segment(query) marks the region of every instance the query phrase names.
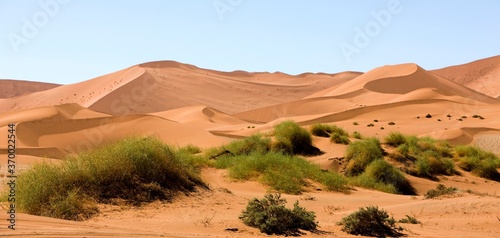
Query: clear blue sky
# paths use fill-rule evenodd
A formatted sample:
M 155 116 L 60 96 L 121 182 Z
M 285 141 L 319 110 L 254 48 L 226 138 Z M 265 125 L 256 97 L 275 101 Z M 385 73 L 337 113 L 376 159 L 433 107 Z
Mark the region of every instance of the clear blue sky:
M 500 1 L 494 0 L 465 1 L 395 0 L 188 0 L 111 1 L 81 0 L 1 0 L 0 5 L 0 78 L 19 79 L 67 84 L 82 81 L 144 62 L 160 60 L 173 60 L 215 70 L 277 71 L 293 74 L 308 72 L 321 72 L 334 73 L 347 70 L 366 71 L 383 65 L 414 62 L 427 69 L 434 69 L 463 63 L 500 54 Z M 378 22 L 372 12 L 383 14 Z M 349 54 L 344 53 L 346 49 L 351 50 Z

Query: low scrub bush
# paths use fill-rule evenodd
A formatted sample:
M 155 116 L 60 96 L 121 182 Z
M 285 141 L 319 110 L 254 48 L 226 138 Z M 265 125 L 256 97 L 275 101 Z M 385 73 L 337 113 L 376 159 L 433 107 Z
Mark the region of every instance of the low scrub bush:
M 393 237 L 401 236 L 404 234 L 400 233 L 403 229 L 400 227 L 396 227 L 396 222 L 394 218 L 390 216 L 385 210 L 382 210 L 375 206 L 369 206 L 361 208 L 357 211 L 343 218 L 338 224 L 342 226 L 342 231 L 346 232 L 353 235 L 371 236 L 378 237 L 384 237 L 388 236 Z
M 398 221 L 399 223 L 414 224 L 421 224 L 421 222 L 416 218 L 414 216 L 406 215 L 406 217 L 401 219 Z
M 259 154 L 264 154 L 271 150 L 271 139 L 267 138 L 260 134 L 256 134 L 249 137 L 239 140 L 234 141 L 227 145 L 222 147 L 226 150 L 232 155 L 236 156 L 241 155 L 246 155 L 258 153 Z
M 415 136 L 405 136 L 398 132 L 396 132 L 388 135 L 385 139 L 386 144 L 396 148 L 396 150 L 390 157 L 408 161 L 406 170 L 407 172 L 416 176 L 430 178 L 434 179 L 436 175 L 452 175 L 456 173 L 455 165 L 452 159 L 452 148 L 446 141 L 438 141 L 428 137 L 419 138 Z
M 301 127 L 296 123 L 292 121 L 285 121 L 275 126 L 274 135 L 276 140 L 272 147 L 275 151 L 280 151 L 284 153 L 291 154 L 314 155 L 322 154 L 320 150 L 312 145 L 312 140 L 311 136 L 307 130 Z
M 363 139 L 363 137 L 361 133 L 357 131 L 354 131 L 352 135 L 353 138 L 359 139 Z
M 263 199 L 259 199 L 255 198 L 250 201 L 245 209 L 239 217 L 246 225 L 253 227 L 259 228 L 260 231 L 269 235 L 275 234 L 280 235 L 287 235 L 295 236 L 303 234 L 300 230 L 315 231 L 317 230 L 318 222 L 317 224 L 315 213 L 304 209 L 303 207 L 300 207 L 298 201 L 294 204 L 293 209 L 285 208 L 286 200 L 281 198 L 280 194 L 266 194 Z
M 19 210 L 31 214 L 73 220 L 83 220 L 92 216 L 97 212 L 96 203 L 108 203 L 115 199 L 122 199 L 132 204 L 138 204 L 158 199 L 171 199 L 177 191 L 193 191 L 196 186 L 206 187 L 199 175 L 199 168 L 205 164 L 204 160 L 191 154 L 192 149 L 187 149 L 181 152 L 162 143 L 159 139 L 151 138 L 133 137 L 75 157 L 69 158 L 60 164 L 49 164 L 45 163 L 34 165 L 33 168 L 23 173 L 18 176 L 17 205 Z
M 364 187 L 376 189 L 385 192 L 409 195 L 414 195 L 416 194 L 414 189 L 401 171 L 382 159 L 377 159 L 370 163 L 365 170 L 358 180 L 360 183 L 359 185 Z
M 375 160 L 383 158 L 383 151 L 380 144 L 379 140 L 375 138 L 369 138 L 364 140 L 351 143 L 347 148 L 345 157 L 348 162 L 346 170 L 346 175 L 351 176 L 355 176 L 361 174 L 370 163 Z
M 437 189 L 431 189 L 427 191 L 424 195 L 424 198 L 429 199 L 437 198 L 438 197 L 443 196 L 456 194 L 459 191 L 458 188 L 454 187 L 446 187 L 446 186 L 442 184 L 438 184 L 436 188 Z
M 335 132 L 331 134 L 330 141 L 337 144 L 344 144 L 346 145 L 350 143 L 350 139 L 349 139 L 348 135 L 343 135 L 337 132 Z
M 399 132 L 391 132 L 386 136 L 384 140 L 386 144 L 392 147 L 397 147 L 401 145 L 406 143 L 406 137 L 402 134 Z
M 472 172 L 474 174 L 481 177 L 498 181 L 500 181 L 500 175 L 497 169 L 500 167 L 500 158 L 493 153 L 486 151 L 474 146 L 457 146 L 455 149 L 455 157 L 458 162 L 458 166 L 466 171 Z
M 302 158 L 288 155 L 277 152 L 270 152 L 266 154 L 257 154 L 237 156 L 228 156 L 219 158 L 216 162 L 216 167 L 221 168 L 228 169 L 230 177 L 239 180 L 259 180 L 278 191 L 293 194 L 300 194 L 308 184 L 308 180 L 312 180 L 323 184 L 327 190 L 344 192 L 347 191 L 347 180 L 339 174 L 335 173 L 322 171 L 318 166 L 309 162 Z

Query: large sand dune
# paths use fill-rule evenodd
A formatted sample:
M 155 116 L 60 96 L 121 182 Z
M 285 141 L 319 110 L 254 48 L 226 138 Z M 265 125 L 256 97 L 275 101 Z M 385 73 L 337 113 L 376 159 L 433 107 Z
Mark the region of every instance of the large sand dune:
M 429 72 L 415 64 L 392 65 L 380 67 L 365 73 L 347 72 L 336 74 L 317 74 L 307 73 L 294 76 L 281 73 L 220 72 L 171 61 L 162 61 L 142 64 L 76 84 L 57 86 L 23 91 L 21 86 L 13 86 L 0 101 L 0 138 L 6 138 L 9 123 L 17 123 L 17 141 L 18 165 L 21 171 L 40 161 L 59 161 L 69 154 L 76 154 L 125 137 L 136 135 L 155 136 L 174 146 L 195 145 L 204 148 L 221 145 L 258 132 L 266 132 L 281 121 L 291 119 L 306 127 L 316 123 L 336 123 L 351 132 L 357 131 L 366 136 L 382 137 L 393 131 L 417 135 L 427 135 L 456 144 L 476 144 L 500 154 L 500 101 L 492 96 L 499 96 L 494 79 L 497 66 L 490 70 L 481 70 L 484 64 L 471 63 L 465 69 L 476 73 L 470 85 L 464 80 L 451 81 L 441 72 L 462 72 L 463 66 Z M 20 237 L 253 237 L 265 236 L 242 224 L 238 216 L 248 200 L 254 197 L 262 197 L 268 188 L 254 181 L 236 182 L 229 179 L 226 171 L 209 168 L 201 173 L 211 189 L 178 198 L 172 203 L 157 202 L 141 207 L 103 205 L 99 216 L 84 222 L 76 222 L 19 214 L 18 231 L 6 231 L 5 211 L 0 216 L 0 236 L 4 234 Z M 482 179 L 465 172 L 461 175 L 441 177 L 439 182 L 465 190 L 470 189 L 484 194 L 478 195 L 464 193 L 458 197 L 439 200 L 423 200 L 422 193 L 438 185 L 437 181 L 408 176 L 419 196 L 393 195 L 359 188 L 350 195 L 311 190 L 300 196 L 285 195 L 289 202 L 299 200 L 303 206 L 316 212 L 323 234 L 308 234 L 314 237 L 350 237 L 335 224 L 344 216 L 362 206 L 377 205 L 387 210 L 397 218 L 413 213 L 423 225 L 404 225 L 410 237 L 500 237 L 498 226 L 500 183 Z M 343 156 L 346 146 L 331 144 L 328 139 L 314 137 L 314 144 L 326 153 L 309 159 L 324 169 L 334 170 L 339 166 L 330 158 Z M 0 175 L 6 175 L 7 140 L 0 140 Z M 493 93 L 472 91 L 479 81 L 494 89 Z M 227 232 L 224 228 L 239 228 L 237 233 Z M 483 119 L 472 117 L 479 114 Z M 306 195 L 316 199 L 305 199 Z
M 448 67 L 441 69 L 430 71 L 436 74 L 444 77 L 465 86 L 487 95 L 498 98 L 500 97 L 500 56 L 496 56 L 461 65 Z

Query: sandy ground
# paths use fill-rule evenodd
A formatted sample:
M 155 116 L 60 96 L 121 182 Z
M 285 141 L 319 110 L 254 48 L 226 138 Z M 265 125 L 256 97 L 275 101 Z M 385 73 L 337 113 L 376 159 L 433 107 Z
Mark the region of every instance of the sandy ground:
M 456 144 L 475 144 L 500 154 L 500 101 L 465 87 L 413 64 L 384 66 L 365 73 L 346 72 L 334 75 L 322 74 L 305 74 L 294 76 L 279 73 L 217 72 L 175 62 L 165 61 L 139 65 L 81 83 L 56 87 L 46 90 L 0 100 L 0 138 L 7 138 L 8 123 L 16 123 L 18 166 L 19 170 L 28 169 L 30 165 L 44 160 L 56 163 L 67 155 L 84 152 L 102 144 L 133 135 L 157 136 L 170 145 L 183 146 L 191 144 L 204 148 L 221 145 L 258 132 L 266 132 L 281 121 L 291 119 L 306 127 L 316 123 L 336 123 L 351 132 L 357 131 L 366 136 L 382 137 L 393 131 L 417 135 L 427 135 Z M 0 236 L 19 237 L 263 237 L 256 229 L 246 226 L 237 218 L 250 198 L 263 196 L 269 189 L 255 181 L 243 182 L 230 181 L 225 170 L 207 169 L 201 173 L 211 189 L 180 196 L 170 203 L 157 202 L 140 207 L 102 205 L 98 216 L 83 222 L 74 222 L 18 213 L 17 231 L 7 230 L 7 212 L 0 212 Z M 316 212 L 322 234 L 306 234 L 312 237 L 350 237 L 335 224 L 343 217 L 363 206 L 376 205 L 389 211 L 397 220 L 411 214 L 422 221 L 423 225 L 403 225 L 409 237 L 500 237 L 500 183 L 482 179 L 464 172 L 459 176 L 441 177 L 439 183 L 457 187 L 462 191 L 459 196 L 434 200 L 423 199 L 422 193 L 436 186 L 439 182 L 408 176 L 419 196 L 394 195 L 358 188 L 350 194 L 332 193 L 313 189 L 301 195 L 284 195 L 291 206 L 297 199 L 305 208 Z M 330 158 L 343 156 L 345 146 L 332 144 L 322 138 L 314 138 L 314 143 L 326 154 L 308 159 L 326 169 L 334 169 L 336 165 Z M 0 189 L 5 189 L 7 140 L 0 140 Z M 485 59 L 481 65 L 491 65 L 491 59 Z M 483 73 L 485 79 L 496 68 Z M 225 228 L 238 228 L 236 232 L 226 231 Z M 472 80 L 479 85 L 487 81 Z

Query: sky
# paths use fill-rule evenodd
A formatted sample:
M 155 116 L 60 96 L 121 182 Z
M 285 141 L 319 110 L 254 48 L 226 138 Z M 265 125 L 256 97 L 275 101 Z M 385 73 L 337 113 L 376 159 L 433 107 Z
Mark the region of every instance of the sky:
M 443 0 L 438 1 L 424 0 L 251 0 L 150 0 L 146 1 L 116 0 L 103 1 L 91 0 L 0 0 L 0 78 L 71 84 L 114 72 L 140 63 L 162 60 L 172 60 L 221 71 L 244 70 L 254 72 L 273 72 L 278 71 L 290 74 L 309 72 L 335 73 L 345 71 L 358 71 L 365 72 L 384 65 L 413 62 L 429 70 L 465 63 L 500 54 L 500 1 L 494 0 L 461 1 Z

